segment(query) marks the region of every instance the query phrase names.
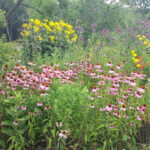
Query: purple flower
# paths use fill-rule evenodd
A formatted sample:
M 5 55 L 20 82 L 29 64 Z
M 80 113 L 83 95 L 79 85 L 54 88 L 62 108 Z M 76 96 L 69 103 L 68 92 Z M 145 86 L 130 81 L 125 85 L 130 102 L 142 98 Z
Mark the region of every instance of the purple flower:
M 133 31 L 133 28 L 129 27 L 126 29 L 129 31 Z
M 146 25 L 149 26 L 150 26 L 150 22 L 147 22 Z
M 117 32 L 121 32 L 121 29 L 120 28 L 116 28 L 115 31 Z
M 26 111 L 24 110 L 26 110 L 26 106 L 22 106 L 22 108 L 21 106 L 22 110 Z
M 90 25 L 92 26 L 90 27 L 92 27 L 94 32 L 96 32 L 97 24 L 95 23 Z
M 114 128 L 115 126 L 114 125 L 110 125 L 110 128 Z
M 103 35 L 110 33 L 108 32 L 110 31 L 106 29 L 102 29 L 101 32 Z
M 82 34 L 85 30 L 85 29 L 79 26 L 78 27 L 77 25 L 76 30 Z

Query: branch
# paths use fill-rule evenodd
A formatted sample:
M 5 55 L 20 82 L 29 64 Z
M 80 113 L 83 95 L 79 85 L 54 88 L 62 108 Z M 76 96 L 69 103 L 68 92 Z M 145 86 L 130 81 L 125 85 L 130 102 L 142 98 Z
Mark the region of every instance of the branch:
M 34 7 L 30 5 L 21 3 L 20 5 L 21 5 L 31 8 L 35 10 L 42 15 L 44 14 L 41 12 L 41 11 Z
M 23 0 L 18 0 L 15 6 L 11 9 L 10 9 L 8 13 L 7 13 L 5 18 L 8 19 L 8 18 L 16 9 L 21 3 Z

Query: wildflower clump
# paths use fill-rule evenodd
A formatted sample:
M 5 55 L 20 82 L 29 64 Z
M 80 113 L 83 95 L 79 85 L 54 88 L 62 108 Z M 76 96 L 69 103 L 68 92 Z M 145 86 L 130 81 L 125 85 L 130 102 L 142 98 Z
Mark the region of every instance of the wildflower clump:
M 25 49 L 28 49 L 30 56 L 34 53 L 33 50 L 37 51 L 35 52 L 41 52 L 43 55 L 46 51 L 47 52 L 50 54 L 54 51 L 54 48 L 58 48 L 64 51 L 68 48 L 70 44 L 72 44 L 76 42 L 78 37 L 73 28 L 73 26 L 61 20 L 57 22 L 52 20 L 50 21 L 46 19 L 45 19 L 42 21 L 38 19 L 30 19 L 29 22 L 22 25 L 23 29 L 21 33 L 21 35 L 23 38 Z
M 138 34 L 137 37 L 139 40 L 140 42 L 141 40 L 144 46 L 145 44 L 147 48 L 150 48 L 150 41 L 145 37 L 147 36 L 143 35 L 142 36 Z
M 143 70 L 143 68 L 147 65 L 143 62 L 145 61 L 141 58 L 144 58 L 142 56 L 138 56 L 137 53 L 136 54 L 134 50 L 131 51 L 132 55 L 132 58 L 133 62 L 137 65 L 135 66 L 141 70 Z

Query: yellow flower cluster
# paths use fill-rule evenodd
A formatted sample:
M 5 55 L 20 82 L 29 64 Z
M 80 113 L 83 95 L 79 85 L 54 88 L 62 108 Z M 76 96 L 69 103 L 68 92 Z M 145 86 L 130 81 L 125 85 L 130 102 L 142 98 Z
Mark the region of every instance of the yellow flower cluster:
M 136 58 L 137 56 L 137 55 L 134 50 L 131 51 L 133 58 L 132 56 L 132 60 L 136 63 L 140 62 L 138 61 L 140 60 Z
M 137 57 L 137 55 L 134 50 L 131 51 L 132 55 L 132 59 L 134 62 L 134 64 L 135 62 L 137 67 L 141 67 L 139 63 L 138 64 L 139 60 Z
M 64 22 L 65 21 L 60 20 L 59 22 L 50 21 L 47 19 L 43 19 L 45 20 L 41 21 L 37 19 L 30 19 L 28 24 L 23 24 L 23 26 L 24 30 L 21 33 L 21 34 L 23 37 L 27 37 L 30 36 L 30 32 L 31 34 L 33 33 L 35 34 L 35 38 L 36 36 L 41 42 L 46 36 L 46 39 L 48 34 L 48 38 L 52 41 L 50 42 L 54 43 L 55 39 L 59 39 L 55 37 L 57 37 L 65 39 L 68 43 L 68 41 L 76 42 L 78 37 L 74 30 L 73 31 L 73 27 L 69 24 Z
M 150 47 L 150 41 L 144 36 L 146 35 L 142 35 L 142 36 L 138 34 L 137 37 L 140 41 L 142 41 L 144 45 L 146 45 L 149 49 Z

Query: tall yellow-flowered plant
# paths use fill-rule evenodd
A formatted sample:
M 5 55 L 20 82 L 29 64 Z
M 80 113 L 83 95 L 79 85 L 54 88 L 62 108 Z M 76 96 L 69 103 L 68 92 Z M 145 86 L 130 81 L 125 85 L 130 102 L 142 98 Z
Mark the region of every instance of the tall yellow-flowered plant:
M 72 44 L 76 42 L 78 37 L 73 28 L 72 25 L 68 24 L 61 20 L 59 22 L 51 21 L 47 20 L 49 19 L 43 19 L 45 20 L 41 21 L 38 19 L 30 19 L 29 22 L 22 25 L 23 29 L 21 33 L 21 35 L 26 42 L 26 44 L 28 44 L 30 43 L 35 50 L 37 46 L 39 47 L 40 45 L 41 51 L 44 49 L 50 53 L 52 52 L 54 47 L 57 47 L 65 51 L 65 50 L 68 46 L 68 45 Z M 31 49 L 31 46 L 30 47 Z

